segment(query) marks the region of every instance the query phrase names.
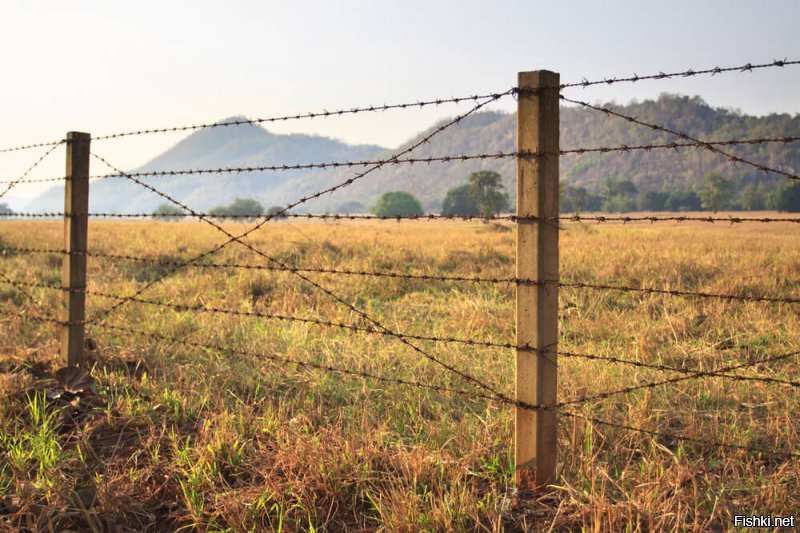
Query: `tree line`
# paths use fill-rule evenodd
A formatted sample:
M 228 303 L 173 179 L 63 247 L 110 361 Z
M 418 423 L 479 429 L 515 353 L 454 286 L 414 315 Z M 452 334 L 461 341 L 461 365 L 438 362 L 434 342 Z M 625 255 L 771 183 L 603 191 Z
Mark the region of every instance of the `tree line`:
M 603 212 L 659 211 L 746 211 L 767 210 L 795 212 L 800 211 L 800 183 L 789 182 L 769 191 L 761 184 L 757 185 L 750 183 L 737 188 L 733 181 L 716 172 L 711 172 L 704 178 L 702 186 L 685 189 L 675 188 L 658 191 L 651 190 L 640 192 L 631 180 L 614 178 L 607 178 L 601 183 L 598 193 L 593 193 L 584 187 L 578 187 L 562 184 L 560 199 L 561 211 L 566 212 L 598 211 Z
M 568 185 L 562 181 L 560 188 L 560 210 L 566 213 L 584 212 L 683 211 L 745 211 L 770 210 L 788 212 L 800 212 L 800 182 L 788 182 L 771 190 L 765 190 L 763 183 L 738 185 L 718 172 L 711 172 L 704 178 L 702 186 L 685 189 L 674 188 L 657 191 L 640 191 L 631 180 L 609 177 L 602 181 L 597 192 L 591 192 L 585 187 Z M 490 216 L 511 210 L 509 195 L 505 192 L 500 173 L 485 170 L 471 173 L 466 182 L 448 190 L 442 200 L 440 214 L 450 216 Z M 335 211 L 342 214 L 362 213 L 369 211 L 379 216 L 391 217 L 400 216 L 406 217 L 423 216 L 426 212 L 417 198 L 407 191 L 390 191 L 381 195 L 373 206 L 368 208 L 358 201 L 347 201 Z M 254 199 L 238 198 L 230 204 L 212 208 L 208 213 L 219 218 L 234 215 L 243 220 L 278 213 L 283 209 L 276 205 L 266 210 L 261 203 Z M 178 220 L 183 212 L 177 206 L 162 203 L 152 214 L 168 220 Z M 4 209 L 11 211 L 5 206 L 0 204 L 0 214 Z

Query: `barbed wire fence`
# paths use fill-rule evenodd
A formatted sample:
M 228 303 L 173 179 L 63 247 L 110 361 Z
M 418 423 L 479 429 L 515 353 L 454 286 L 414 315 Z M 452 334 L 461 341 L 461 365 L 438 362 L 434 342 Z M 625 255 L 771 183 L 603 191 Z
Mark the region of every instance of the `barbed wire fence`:
M 638 391 L 689 381 L 711 379 L 765 383 L 797 390 L 800 381 L 758 374 L 738 373 L 800 356 L 800 350 L 704 369 L 649 362 L 618 356 L 566 352 L 536 343 L 411 334 L 389 326 L 312 276 L 313 274 L 417 280 L 423 282 L 501 284 L 556 293 L 558 288 L 656 295 L 794 306 L 800 304 L 800 297 L 720 293 L 632 285 L 623 283 L 594 283 L 518 274 L 512 277 L 442 275 L 436 274 L 294 266 L 263 250 L 246 239 L 250 235 L 268 223 L 288 218 L 326 221 L 497 221 L 558 231 L 561 223 L 723 223 L 733 227 L 741 224 L 800 224 L 800 217 L 772 216 L 771 217 L 668 215 L 558 215 L 518 208 L 516 215 L 475 216 L 425 214 L 419 216 L 295 213 L 294 208 L 346 187 L 387 166 L 515 159 L 519 166 L 532 161 L 548 161 L 567 155 L 624 154 L 640 151 L 668 150 L 677 153 L 686 149 L 706 150 L 738 164 L 794 181 L 799 180 L 795 171 L 771 167 L 730 153 L 727 148 L 741 145 L 796 143 L 800 136 L 703 140 L 684 132 L 625 114 L 608 106 L 600 106 L 563 95 L 562 90 L 600 85 L 752 71 L 800 64 L 798 60 L 568 83 L 541 87 L 520 86 L 496 93 L 213 123 L 125 131 L 101 135 L 92 141 L 106 141 L 125 137 L 470 103 L 469 110 L 444 123 L 416 142 L 384 159 L 189 169 L 125 173 L 85 144 L 82 155 L 74 155 L 80 145 L 70 138 L 0 149 L 0 154 L 43 148 L 44 152 L 19 178 L 0 180 L 0 198 L 22 183 L 66 182 L 69 196 L 80 179 L 87 184 L 86 208 L 44 213 L 0 212 L 0 218 L 64 219 L 69 232 L 84 231 L 90 218 L 195 218 L 226 237 L 223 243 L 189 257 L 165 260 L 131 254 L 117 254 L 70 245 L 68 232 L 65 250 L 0 244 L 0 258 L 19 254 L 62 256 L 65 265 L 85 265 L 91 257 L 115 261 L 134 261 L 159 268 L 156 276 L 128 295 L 88 289 L 84 283 L 69 282 L 61 285 L 15 278 L 0 271 L 0 284 L 14 288 L 25 298 L 38 303 L 32 289 L 62 292 L 66 299 L 76 297 L 83 302 L 88 295 L 109 303 L 87 319 L 82 304 L 77 317 L 68 309 L 59 313 L 33 313 L 4 309 L 1 314 L 59 325 L 63 331 L 79 336 L 82 349 L 85 327 L 139 335 L 161 342 L 177 342 L 194 348 L 251 356 L 283 364 L 486 400 L 515 408 L 518 413 L 532 413 L 535 432 L 549 431 L 544 416 L 557 414 L 655 438 L 686 442 L 705 448 L 734 448 L 760 456 L 796 460 L 800 453 L 788 448 L 764 448 L 730 442 L 720 442 L 605 420 L 571 409 Z M 452 387 L 324 364 L 272 353 L 237 350 L 211 342 L 193 342 L 183 338 L 112 324 L 107 320 L 114 313 L 130 303 L 187 312 L 288 321 L 391 338 L 456 377 L 465 387 Z M 570 148 L 541 148 L 554 139 L 537 140 L 537 150 L 521 143 L 516 151 L 415 157 L 413 152 L 484 107 L 507 96 L 539 105 L 548 98 L 558 103 L 560 101 L 675 137 L 675 142 Z M 455 366 L 422 345 L 421 342 L 514 350 L 519 354 L 532 354 L 537 362 L 555 366 L 556 357 L 589 360 L 674 374 L 662 379 L 580 396 L 579 398 L 541 403 L 504 393 L 486 380 Z M 145 292 L 186 268 L 286 272 L 358 319 L 354 322 L 172 302 L 142 297 Z M 268 215 L 221 215 L 199 211 L 141 178 L 342 168 L 359 169 L 352 177 L 305 196 Z M 88 208 L 88 180 L 122 179 L 148 190 L 181 210 L 181 214 L 91 213 Z M 27 178 L 37 166 L 63 144 L 74 151 L 68 157 L 84 157 L 87 173 L 62 177 Z M 211 257 L 235 243 L 267 263 L 210 262 Z M 236 234 L 220 223 L 227 219 L 253 222 L 247 230 Z M 88 159 L 91 157 L 110 169 L 110 173 L 88 175 Z M 535 486 L 553 482 L 552 472 L 534 472 Z M 70 354 L 68 361 L 82 361 L 82 353 Z

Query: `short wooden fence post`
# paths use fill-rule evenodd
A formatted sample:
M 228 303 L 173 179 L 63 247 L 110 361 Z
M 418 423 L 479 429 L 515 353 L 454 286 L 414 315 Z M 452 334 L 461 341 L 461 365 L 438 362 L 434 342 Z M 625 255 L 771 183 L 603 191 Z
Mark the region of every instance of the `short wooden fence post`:
M 89 187 L 90 133 L 68 132 L 66 139 L 66 172 L 64 222 L 65 254 L 62 266 L 62 286 L 64 290 L 64 306 L 62 316 L 64 322 L 61 335 L 61 354 L 67 366 L 82 366 L 84 362 L 84 350 L 87 249 L 88 245 L 88 209 Z

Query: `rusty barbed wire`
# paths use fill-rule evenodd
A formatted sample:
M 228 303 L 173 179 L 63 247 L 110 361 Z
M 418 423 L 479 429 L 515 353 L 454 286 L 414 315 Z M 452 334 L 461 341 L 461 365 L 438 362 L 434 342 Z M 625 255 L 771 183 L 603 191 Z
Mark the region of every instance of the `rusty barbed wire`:
M 329 289 L 301 273 L 295 272 L 293 274 L 310 285 L 344 306 L 388 335 L 393 337 L 419 354 L 430 361 L 444 368 L 461 379 L 471 384 L 475 385 L 500 398 L 508 398 L 468 372 L 463 371 L 420 348 L 407 339 L 402 337 L 362 310 L 334 293 Z M 229 238 L 226 244 L 235 241 L 267 260 L 280 266 L 284 264 L 246 241 L 241 240 L 242 236 L 236 236 L 212 220 L 203 217 L 203 220 L 214 227 Z M 192 209 L 169 195 L 162 192 L 136 178 L 130 177 L 130 180 L 155 193 L 187 211 L 192 212 Z M 487 101 L 474 107 L 464 115 L 444 125 L 435 131 L 439 131 L 461 120 L 466 116 L 489 102 Z M 407 153 L 437 133 L 433 133 L 415 145 L 403 151 Z M 103 159 L 93 154 L 115 171 L 122 172 Z M 222 247 L 218 246 L 198 257 L 202 257 Z M 366 173 L 380 167 L 375 166 L 361 174 L 362 178 Z M 258 228 L 263 222 L 258 224 L 249 230 L 251 232 Z M 343 183 L 352 183 L 353 177 L 348 182 Z M 123 303 L 119 301 L 117 307 Z
M 477 104 L 480 100 L 488 99 L 495 101 L 503 97 L 513 94 L 513 88 L 503 92 L 428 100 L 423 100 L 409 103 L 374 105 L 329 111 L 309 112 L 289 115 L 239 120 L 170 127 L 146 129 L 101 135 L 93 138 L 93 140 L 101 140 L 140 135 L 159 133 L 179 132 L 210 128 L 250 125 L 279 122 L 302 119 L 324 118 L 370 112 L 379 112 L 397 109 L 413 109 L 452 103 L 473 102 Z
M 568 417 L 582 419 L 591 423 L 650 435 L 655 437 L 666 438 L 671 440 L 689 442 L 709 448 L 718 447 L 741 450 L 773 457 L 789 459 L 795 459 L 800 458 L 800 453 L 795 452 L 771 450 L 758 447 L 694 438 L 667 432 L 655 431 L 620 423 L 612 422 L 583 414 L 565 410 L 561 410 L 560 414 Z
M 62 140 L 52 146 L 41 156 L 18 178 L 9 182 L 4 190 L 0 194 L 0 199 L 4 196 L 14 187 L 25 179 L 38 165 L 61 145 L 66 141 Z
M 662 126 L 646 122 L 634 117 L 620 113 L 608 107 L 604 107 L 596 106 L 587 102 L 568 98 L 562 95 L 560 95 L 561 100 L 604 113 L 608 115 L 617 117 L 632 123 L 649 128 L 655 131 L 660 131 L 671 134 L 690 142 L 698 143 L 698 146 L 722 156 L 733 163 L 741 163 L 752 167 L 767 174 L 771 172 L 794 180 L 800 179 L 800 177 L 795 174 L 776 169 L 762 164 L 756 163 L 734 155 L 713 146 L 713 145 L 690 136 L 684 133 Z
M 731 67 L 716 67 L 699 70 L 695 70 L 690 68 L 684 71 L 668 73 L 661 72 L 654 74 L 640 76 L 634 73 L 632 77 L 608 78 L 590 81 L 584 78 L 583 81 L 561 84 L 560 89 L 575 87 L 587 87 L 595 85 L 609 85 L 626 82 L 634 83 L 639 81 L 668 79 L 678 77 L 690 77 L 700 75 L 714 75 L 732 72 L 752 72 L 753 70 L 774 67 L 781 67 L 800 64 L 800 61 L 783 59 L 784 60 L 773 60 L 773 62 L 757 64 L 748 63 L 744 65 Z

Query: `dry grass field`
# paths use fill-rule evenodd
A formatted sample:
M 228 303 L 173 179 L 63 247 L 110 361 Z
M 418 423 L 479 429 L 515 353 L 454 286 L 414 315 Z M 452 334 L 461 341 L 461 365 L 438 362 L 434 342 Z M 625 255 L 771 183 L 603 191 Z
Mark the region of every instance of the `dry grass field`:
M 87 327 L 97 394 L 55 398 L 53 375 L 59 366 L 58 326 L 22 317 L 56 311 L 63 294 L 56 290 L 29 288 L 35 302 L 7 284 L 0 285 L 0 519 L 5 528 L 158 531 L 184 530 L 233 531 L 451 530 L 458 531 L 574 530 L 621 531 L 733 529 L 734 514 L 800 515 L 800 460 L 628 431 L 567 416 L 560 417 L 558 483 L 542 494 L 520 494 L 513 489 L 512 408 L 485 399 L 285 363 L 285 358 L 444 387 L 475 389 L 390 336 L 253 315 L 276 314 L 367 326 L 364 320 L 288 272 L 204 267 L 184 269 L 142 294 L 149 301 L 234 310 L 240 314 L 224 314 L 129 302 L 100 322 Z M 561 234 L 562 280 L 751 295 L 800 297 L 800 224 L 586 224 L 566 223 Z M 800 340 L 800 306 L 585 289 L 562 288 L 559 350 L 706 370 L 796 351 Z M 578 402 L 569 409 L 584 416 L 683 436 L 785 452 L 800 452 L 798 388 L 784 384 L 705 377 L 584 402 L 585 397 L 680 375 L 620 364 L 561 356 L 559 363 L 559 400 Z M 291 266 L 492 277 L 514 277 L 514 239 L 512 225 L 422 221 L 418 222 L 277 222 L 249 236 L 250 243 Z M 405 334 L 514 343 L 514 288 L 512 284 L 414 280 L 312 273 L 307 275 L 391 328 Z M 226 239 L 202 223 L 91 222 L 90 250 L 162 261 L 185 259 Z M 514 394 L 512 349 L 415 340 L 419 346 L 507 394 Z M 169 268 L 151 262 L 90 258 L 89 291 L 127 295 Z M 0 257 L 0 272 L 22 282 L 60 283 L 60 255 L 8 253 Z M 62 229 L 59 221 L 9 221 L 0 223 L 0 246 L 62 247 Z M 798 382 L 800 356 L 738 372 Z M 234 243 L 206 261 L 262 265 L 266 262 Z M 116 300 L 89 294 L 89 317 Z

